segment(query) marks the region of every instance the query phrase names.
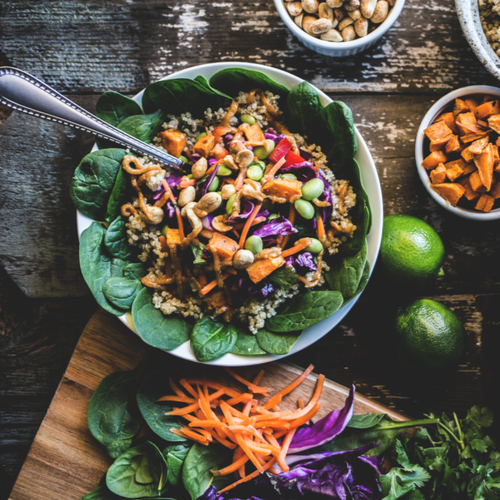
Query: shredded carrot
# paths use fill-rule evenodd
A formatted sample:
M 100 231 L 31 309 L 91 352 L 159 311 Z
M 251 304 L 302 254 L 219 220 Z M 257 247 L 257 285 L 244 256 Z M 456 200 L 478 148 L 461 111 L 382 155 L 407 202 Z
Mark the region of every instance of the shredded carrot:
M 245 241 L 249 230 L 257 214 L 262 206 L 262 203 L 258 204 L 256 204 L 252 212 L 248 218 L 246 222 L 240 237 L 239 244 L 240 249 L 244 247 Z
M 318 238 L 321 242 L 322 241 L 326 238 L 326 234 L 322 217 L 318 213 L 317 222 L 317 232 Z
M 157 402 L 164 401 L 171 401 L 187 403 L 191 404 L 196 402 L 193 398 L 189 398 L 185 396 L 164 396 L 157 400 Z
M 258 384 L 265 372 L 264 370 L 260 370 L 260 371 L 255 378 L 252 383 L 256 385 Z
M 239 458 L 239 459 L 235 461 L 229 466 L 219 470 L 211 470 L 211 472 L 214 476 L 218 476 L 227 475 L 231 473 L 236 471 L 249 460 L 249 456 L 244 455 Z
M 286 159 L 284 155 L 280 160 L 274 164 L 274 165 L 269 171 L 265 177 L 265 181 L 267 182 L 273 179 L 273 178 L 278 171 L 286 162 Z
M 307 248 L 311 243 L 311 239 L 306 237 L 307 238 L 302 238 L 297 241 L 294 246 L 283 252 L 282 252 L 281 256 L 284 258 L 288 257 Z
M 272 389 L 257 386 L 238 375 L 230 368 L 225 366 L 224 370 L 231 376 L 240 382 L 245 385 L 254 393 L 259 394 L 268 395 L 268 392 Z
M 169 384 L 172 389 L 176 395 L 181 396 L 185 396 L 185 395 L 182 391 L 177 385 L 174 380 L 170 377 L 169 380 Z
M 209 284 L 202 288 L 201 293 L 202 295 L 206 295 L 218 285 L 217 279 L 212 280 Z M 224 280 L 226 279 L 232 274 L 226 271 L 222 275 L 222 279 Z
M 184 228 L 181 213 L 177 205 L 177 201 L 172 192 L 168 183 L 166 179 L 162 179 L 162 184 L 168 194 L 171 201 L 175 208 L 176 216 L 178 224 L 178 228 L 181 241 L 184 240 L 185 235 L 184 234 Z
M 238 485 L 251 480 L 258 476 L 261 472 L 261 471 L 257 470 L 241 479 L 221 490 L 218 492 L 221 494 L 228 491 L 232 489 Z M 276 463 L 276 458 L 272 458 L 266 465 L 262 466 L 262 471 L 262 472 L 269 469 L 270 468 Z
M 236 191 L 238 191 L 242 188 L 244 180 L 246 176 L 248 169 L 247 167 L 240 169 L 240 172 L 237 177 L 235 184 L 234 183 Z
M 162 248 L 162 252 L 168 252 L 168 248 L 165 236 L 161 236 L 159 237 L 159 241 L 160 243 Z
M 263 216 L 257 216 L 254 220 L 252 224 L 252 226 L 259 224 L 267 219 Z M 243 229 L 245 225 L 245 223 L 234 224 L 234 229 Z
M 304 381 L 314 368 L 315 367 L 311 364 L 301 375 L 286 387 L 271 397 L 263 406 L 266 410 L 274 406 L 280 402 L 284 396 L 288 394 Z
M 199 282 L 202 287 L 206 286 L 207 284 L 207 278 L 205 273 L 201 272 L 199 275 Z

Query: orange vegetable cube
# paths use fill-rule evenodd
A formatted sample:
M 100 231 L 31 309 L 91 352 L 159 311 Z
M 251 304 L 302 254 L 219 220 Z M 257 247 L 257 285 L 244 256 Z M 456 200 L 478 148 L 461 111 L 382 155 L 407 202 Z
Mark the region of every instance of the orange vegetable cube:
M 462 175 L 463 175 L 463 170 L 456 164 L 455 163 L 452 167 L 446 170 L 446 175 L 451 182 L 455 181 L 456 179 Z
M 284 179 L 276 178 L 264 184 L 262 188 L 262 192 L 267 195 L 273 196 L 284 199 L 289 202 L 297 201 L 302 195 L 302 183 L 299 181 L 291 179 Z
M 424 134 L 428 137 L 431 142 L 450 136 L 452 133 L 452 131 L 447 125 L 444 121 L 439 121 L 434 123 L 428 127 L 424 130 Z
M 465 102 L 471 112 L 474 112 L 477 107 L 479 106 L 479 102 L 476 99 L 472 98 L 465 98 Z
M 179 229 L 172 228 L 168 228 L 166 232 L 166 237 L 167 245 L 181 245 L 182 241 L 180 237 L 180 234 Z
M 446 155 L 441 151 L 435 151 L 433 152 L 432 152 L 426 157 L 422 163 L 422 166 L 428 170 L 434 169 L 436 167 L 441 163 L 445 163 L 448 159 Z
M 489 139 L 488 136 L 486 136 L 474 141 L 469 147 L 470 154 L 471 153 L 475 155 L 481 154 L 486 147 L 488 143 Z
M 194 153 L 196 153 L 202 156 L 207 157 L 215 146 L 215 137 L 212 135 L 207 135 L 200 138 L 195 144 L 193 148 Z
M 476 133 L 480 133 L 484 132 L 477 126 L 477 120 L 472 112 L 465 112 L 459 114 L 456 119 L 456 123 L 459 130 L 460 136 L 464 135 Z
M 186 146 L 186 135 L 182 132 L 177 130 L 169 129 L 159 133 L 162 140 L 162 145 L 165 150 L 170 154 L 178 158 L 180 157 L 183 151 Z
M 448 142 L 452 135 L 448 135 L 440 139 L 435 140 L 430 142 L 429 148 L 431 152 L 443 150 Z
M 461 113 L 465 112 L 470 111 L 469 107 L 468 106 L 464 100 L 457 98 L 455 100 L 453 112 L 454 116 L 456 117 Z
M 473 159 L 478 169 L 482 184 L 485 186 L 487 191 L 489 191 L 491 187 L 493 179 L 493 167 L 494 161 L 492 144 L 488 144 L 481 154 Z
M 244 129 L 244 133 L 248 141 L 256 142 L 260 142 L 265 140 L 265 137 L 263 132 L 257 123 L 254 124 Z
M 465 196 L 467 200 L 471 201 L 477 199 L 482 194 L 473 190 L 470 184 L 469 178 L 466 178 L 460 181 L 459 181 L 463 186 L 465 189 L 464 197 Z
M 475 191 L 478 192 L 482 192 L 486 191 L 486 187 L 483 185 L 478 171 L 475 172 L 469 176 L 469 180 L 471 188 Z
M 230 153 L 221 145 L 223 144 L 216 143 L 210 154 L 213 157 L 217 160 L 220 160 L 224 158 Z
M 500 198 L 500 182 L 496 182 L 492 187 L 489 194 L 495 199 L 496 199 Z
M 213 237 L 210 239 L 209 244 L 210 249 L 216 251 L 221 259 L 232 258 L 233 256 L 239 248 L 238 243 L 230 238 L 217 232 L 214 232 Z
M 500 114 L 494 114 L 488 118 L 488 124 L 491 129 L 498 134 L 500 134 Z M 499 142 L 498 138 L 496 142 Z
M 250 278 L 252 282 L 257 283 L 264 279 L 274 271 L 280 267 L 285 264 L 285 259 L 280 256 L 275 258 L 268 258 L 257 260 L 246 269 Z
M 454 134 L 458 134 L 458 129 L 455 123 L 455 117 L 453 113 L 454 112 L 446 112 L 448 113 L 444 113 L 437 118 L 436 117 L 435 122 L 442 121 L 444 121 Z
M 447 176 L 446 175 L 447 168 L 441 163 L 435 169 L 430 172 L 430 178 L 432 183 L 437 184 L 445 182 Z
M 500 113 L 500 107 L 497 99 L 492 101 L 488 101 L 478 106 L 474 109 L 474 114 L 478 120 L 482 119 L 486 119 L 492 115 Z
M 431 187 L 441 196 L 446 200 L 453 206 L 456 206 L 459 200 L 465 192 L 465 187 L 458 183 L 443 183 L 441 184 L 431 184 Z
M 457 135 L 452 135 L 448 140 L 445 147 L 445 153 L 448 154 L 455 152 L 459 152 L 461 147 L 461 145 L 459 139 Z
M 482 194 L 478 200 L 475 206 L 475 209 L 480 210 L 487 213 L 490 212 L 493 206 L 494 202 L 495 199 L 491 196 L 487 194 Z
M 466 162 L 468 163 L 473 161 L 475 156 L 470 150 L 470 146 L 466 148 L 461 152 L 461 155 L 465 161 Z
M 460 139 L 464 144 L 470 143 L 484 137 L 488 135 L 490 133 L 487 131 L 483 131 L 476 133 L 472 133 L 461 136 Z

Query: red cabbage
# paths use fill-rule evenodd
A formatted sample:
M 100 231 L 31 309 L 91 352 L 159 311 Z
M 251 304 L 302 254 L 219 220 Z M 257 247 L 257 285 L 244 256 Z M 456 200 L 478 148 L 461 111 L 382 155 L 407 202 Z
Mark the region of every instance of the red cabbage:
M 234 224 L 243 222 L 250 216 L 254 209 L 255 205 L 246 198 L 242 198 L 240 204 L 241 202 L 241 209 L 240 214 L 234 217 L 230 216 L 227 221 L 228 224 Z M 257 215 L 260 217 L 269 217 L 269 212 L 261 207 Z
M 162 197 L 166 190 L 165 189 L 162 184 L 160 189 L 154 193 L 153 198 L 154 201 L 157 201 Z
M 302 148 L 299 148 L 300 154 L 300 156 L 306 160 L 307 161 L 311 159 L 313 155 L 312 154 L 312 153 Z
M 324 223 L 333 213 L 333 200 L 330 183 L 327 181 L 324 175 L 319 168 L 319 177 L 323 180 L 325 185 L 323 193 L 319 197 L 319 201 L 326 201 L 330 203 L 330 206 L 322 207 L 320 210 Z
M 206 194 L 207 194 L 208 190 L 208 189 L 216 176 L 219 169 L 219 164 L 217 164 L 214 169 L 208 177 L 206 177 L 200 181 L 197 185 L 198 197 L 200 198 Z
M 209 166 L 213 166 L 218 160 L 215 158 L 209 158 L 208 160 L 208 164 Z
M 317 271 L 317 267 L 314 262 L 312 254 L 309 252 L 305 252 L 303 253 L 299 253 L 295 258 L 294 265 L 299 268 L 300 271 L 315 272 Z
M 295 434 L 290 445 L 289 450 L 290 454 L 301 452 L 321 445 L 331 440 L 343 431 L 351 419 L 354 411 L 354 399 L 355 387 L 352 386 L 343 409 L 333 411 L 323 418 L 310 426 L 303 426 L 298 429 Z
M 299 231 L 295 228 L 294 228 L 291 222 L 283 216 L 273 219 L 257 229 L 253 234 L 262 238 L 281 235 L 285 236 L 286 235 L 297 233 Z
M 280 169 L 280 173 L 291 173 L 295 175 L 300 182 L 306 182 L 312 179 L 317 177 L 317 173 L 311 162 L 305 161 L 300 163 L 290 165 L 286 167 L 283 167 Z
M 173 205 L 170 200 L 168 201 L 167 201 L 163 208 L 165 212 L 167 212 L 169 218 L 174 218 L 176 214 L 175 211 L 175 209 Z
M 177 188 L 179 185 L 182 179 L 185 174 L 184 174 L 180 172 L 171 172 L 170 176 L 166 179 L 167 183 L 171 189 Z
M 238 282 L 238 288 L 240 292 L 245 292 L 255 297 L 261 298 L 265 298 L 275 291 L 275 289 L 272 283 L 260 283 L 254 284 L 250 281 L 243 278 L 240 278 Z
M 208 230 L 210 231 L 214 231 L 214 229 L 212 226 L 212 220 L 213 220 L 215 216 L 212 214 L 210 214 L 205 217 L 202 218 L 201 221 L 203 228 Z

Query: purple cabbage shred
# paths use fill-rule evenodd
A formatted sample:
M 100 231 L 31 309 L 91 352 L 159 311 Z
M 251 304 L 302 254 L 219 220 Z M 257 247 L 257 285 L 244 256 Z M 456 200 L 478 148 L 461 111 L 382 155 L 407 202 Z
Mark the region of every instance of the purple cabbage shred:
M 280 173 L 291 173 L 295 175 L 300 182 L 306 182 L 317 177 L 317 173 L 311 162 L 305 161 L 300 163 L 294 164 L 284 167 L 280 168 Z

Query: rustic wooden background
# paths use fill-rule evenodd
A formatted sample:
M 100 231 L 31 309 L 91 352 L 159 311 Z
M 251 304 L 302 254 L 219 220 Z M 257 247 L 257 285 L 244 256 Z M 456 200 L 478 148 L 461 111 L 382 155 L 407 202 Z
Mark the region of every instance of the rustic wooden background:
M 498 261 L 500 222 L 476 223 L 451 216 L 428 196 L 418 178 L 414 163 L 414 139 L 420 120 L 433 102 L 448 91 L 470 84 L 499 84 L 479 63 L 463 38 L 452 0 L 408 0 L 398 21 L 375 48 L 349 59 L 331 59 L 305 49 L 285 28 L 271 1 L 149 0 L 1 0 L 0 5 L 0 64 L 20 67 L 45 81 L 91 111 L 101 91 L 111 89 L 132 95 L 159 77 L 189 66 L 218 61 L 247 61 L 279 67 L 307 80 L 335 99 L 342 99 L 353 109 L 355 122 L 372 151 L 382 183 L 385 214 L 408 213 L 425 219 L 440 233 L 446 246 L 445 275 L 421 295 L 439 300 L 454 310 L 464 323 L 469 337 L 469 351 L 460 368 L 448 377 L 429 380 L 423 372 L 401 377 L 387 334 L 392 313 L 403 298 L 390 295 L 377 268 L 365 294 L 344 322 L 318 343 L 289 359 L 302 367 L 313 361 L 317 371 L 344 385 L 355 383 L 359 392 L 410 416 L 418 416 L 428 411 L 464 411 L 473 404 L 488 404 L 500 415 L 499 381 L 500 268 Z M 92 139 L 72 130 L 1 109 L 0 114 L 0 264 L 0 500 L 6 499 L 83 327 L 97 309 L 78 272 L 75 214 L 68 195 L 68 182 L 80 158 L 91 149 Z

